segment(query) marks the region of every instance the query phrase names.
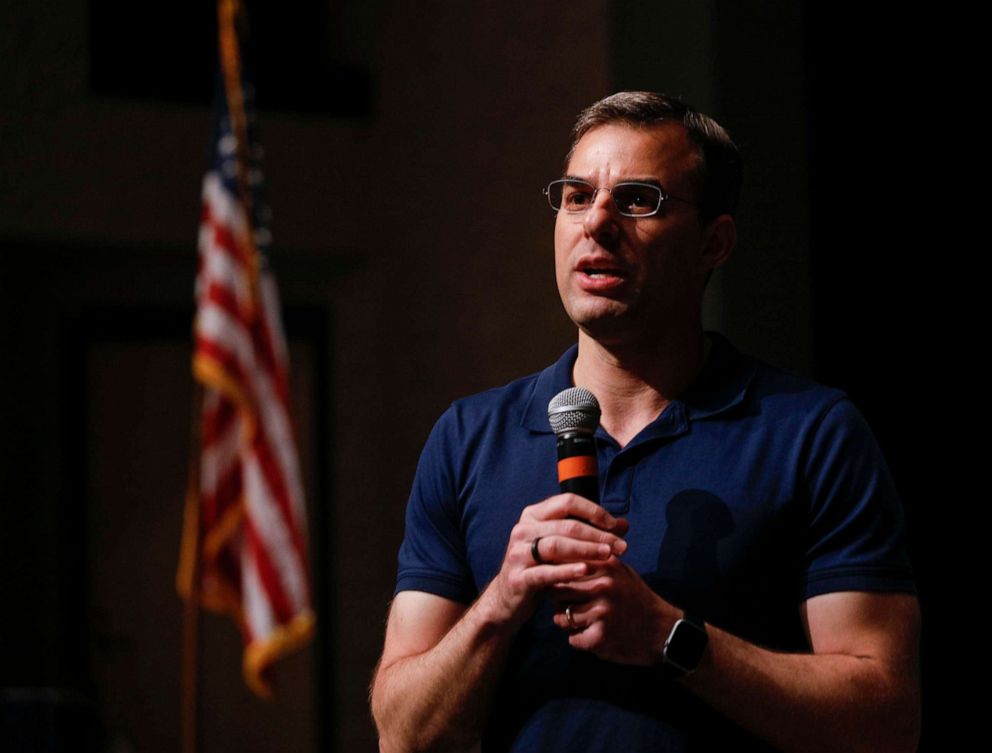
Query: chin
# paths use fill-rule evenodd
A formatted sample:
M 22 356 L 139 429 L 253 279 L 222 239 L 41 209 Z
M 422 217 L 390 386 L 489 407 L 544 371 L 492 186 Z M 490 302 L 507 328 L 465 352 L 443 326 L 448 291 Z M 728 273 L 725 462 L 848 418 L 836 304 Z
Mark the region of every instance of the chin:
M 586 325 L 592 326 L 599 321 L 609 321 L 617 319 L 623 319 L 631 314 L 632 306 L 628 301 L 602 296 L 587 296 L 583 295 L 564 303 L 564 308 L 569 316 L 578 326 L 582 327 Z
M 597 316 L 589 316 L 580 318 L 572 317 L 572 320 L 580 330 L 593 339 L 603 344 L 620 343 L 630 339 L 631 333 L 637 329 L 626 312 L 614 312 L 610 315 L 606 314 Z

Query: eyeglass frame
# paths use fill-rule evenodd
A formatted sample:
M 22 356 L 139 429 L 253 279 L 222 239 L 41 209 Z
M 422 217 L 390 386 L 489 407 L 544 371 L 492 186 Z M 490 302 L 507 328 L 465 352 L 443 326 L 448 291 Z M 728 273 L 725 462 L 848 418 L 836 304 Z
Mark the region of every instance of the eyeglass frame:
M 550 182 L 542 191 L 546 197 L 550 206 L 555 213 L 563 211 L 571 215 L 580 215 L 587 211 L 593 204 L 597 194 L 601 191 L 607 191 L 613 200 L 613 191 L 617 188 L 623 186 L 639 186 L 652 188 L 658 192 L 659 196 L 658 204 L 652 212 L 639 214 L 633 214 L 626 212 L 614 201 L 614 205 L 621 216 L 638 219 L 655 216 L 659 213 L 664 202 L 668 200 L 675 200 L 696 207 L 700 204 L 669 194 L 660 184 L 641 181 L 622 181 L 609 188 L 605 187 L 596 187 L 590 182 L 583 179 L 565 177 Z M 572 210 L 560 207 L 556 208 L 552 202 L 551 195 L 552 186 L 558 184 L 582 184 L 588 186 L 592 189 L 592 198 L 589 204 L 580 209 Z

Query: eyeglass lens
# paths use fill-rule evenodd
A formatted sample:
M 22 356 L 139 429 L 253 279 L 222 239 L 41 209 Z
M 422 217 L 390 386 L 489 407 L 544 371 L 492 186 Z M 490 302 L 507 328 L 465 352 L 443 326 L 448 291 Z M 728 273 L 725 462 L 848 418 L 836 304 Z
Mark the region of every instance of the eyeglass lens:
M 609 190 L 620 214 L 631 216 L 651 215 L 659 209 L 662 198 L 662 191 L 656 186 L 637 183 L 619 183 Z M 597 189 L 584 181 L 560 180 L 551 183 L 548 188 L 548 196 L 553 208 L 573 213 L 585 211 L 594 202 Z

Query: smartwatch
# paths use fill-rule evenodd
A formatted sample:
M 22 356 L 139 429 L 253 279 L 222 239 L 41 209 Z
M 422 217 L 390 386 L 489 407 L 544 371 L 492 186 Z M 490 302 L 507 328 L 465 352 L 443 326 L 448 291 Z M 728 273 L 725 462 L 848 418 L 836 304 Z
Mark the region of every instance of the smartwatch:
M 664 666 L 676 677 L 683 677 L 697 668 L 704 654 L 708 644 L 708 636 L 703 620 L 697 618 L 686 612 L 674 625 L 663 647 Z

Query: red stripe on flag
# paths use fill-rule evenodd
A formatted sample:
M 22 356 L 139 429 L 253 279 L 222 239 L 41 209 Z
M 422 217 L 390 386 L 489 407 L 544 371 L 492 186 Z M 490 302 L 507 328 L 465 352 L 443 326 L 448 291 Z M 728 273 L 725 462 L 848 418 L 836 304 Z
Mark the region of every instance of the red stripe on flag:
M 222 475 L 212 494 L 204 494 L 204 525 L 211 528 L 216 525 L 225 514 L 241 500 L 243 489 L 243 463 L 239 460 L 229 467 Z
M 249 399 L 253 399 L 253 389 L 250 380 L 245 379 L 241 363 L 234 353 L 215 341 L 197 335 L 195 339 L 195 348 L 197 352 L 206 356 L 223 368 L 227 374 L 242 390 Z
M 289 404 L 289 397 L 285 366 L 278 360 L 273 340 L 273 335 L 264 316 L 259 315 L 252 330 L 256 355 L 263 370 L 270 376 L 280 402 L 285 406 Z
M 205 410 L 203 422 L 203 436 L 202 440 L 204 449 L 210 448 L 229 434 L 238 415 L 235 404 L 231 400 L 221 399 L 215 407 Z
M 236 293 L 229 288 L 216 281 L 211 281 L 207 287 L 205 295 L 205 302 L 215 305 L 236 320 L 240 320 L 241 324 L 247 321 L 247 316 L 240 306 Z M 246 329 L 250 326 L 245 324 Z
M 216 249 L 223 251 L 242 266 L 247 267 L 249 260 L 246 249 L 240 244 L 230 228 L 221 224 L 211 224 L 212 234 L 211 240 Z
M 205 227 L 212 231 L 210 235 L 210 242 L 214 248 L 222 250 L 243 268 L 247 268 L 250 261 L 248 249 L 239 243 L 232 229 L 226 225 L 222 219 L 214 214 L 209 202 L 204 202 L 203 206 L 201 226 Z
M 273 565 L 265 539 L 261 537 L 252 519 L 246 516 L 244 528 L 245 540 L 249 555 L 254 561 L 262 586 L 271 606 L 277 622 L 284 625 L 293 618 L 293 610 L 286 596 L 280 575 Z
M 295 555 L 300 565 L 306 569 L 306 548 L 300 534 L 299 522 L 295 518 L 295 514 L 289 502 L 290 496 L 283 474 L 268 444 L 259 432 L 254 443 L 254 447 L 259 466 L 271 494 L 271 499 L 277 506 L 284 524 L 289 530 Z

